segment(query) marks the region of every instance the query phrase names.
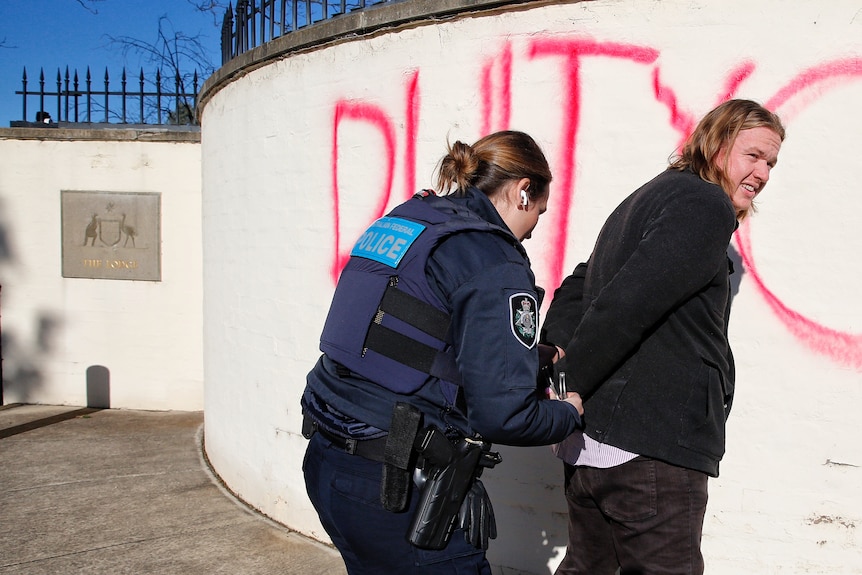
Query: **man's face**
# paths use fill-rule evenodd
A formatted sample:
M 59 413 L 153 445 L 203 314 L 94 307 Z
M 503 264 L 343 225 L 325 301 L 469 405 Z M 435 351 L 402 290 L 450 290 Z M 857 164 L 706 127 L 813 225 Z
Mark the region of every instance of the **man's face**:
M 726 169 L 725 174 L 734 188 L 730 199 L 738 212 L 744 212 L 750 209 L 753 200 L 765 186 L 769 178 L 771 169 L 776 165 L 781 142 L 779 135 L 769 128 L 757 127 L 740 131 L 729 152 L 722 148 L 717 157 L 719 162 L 725 162 Z

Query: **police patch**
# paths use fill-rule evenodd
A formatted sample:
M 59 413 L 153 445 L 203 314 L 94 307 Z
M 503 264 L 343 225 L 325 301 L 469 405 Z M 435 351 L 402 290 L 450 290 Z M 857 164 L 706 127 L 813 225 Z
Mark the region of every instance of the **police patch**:
M 535 297 L 527 293 L 517 293 L 509 297 L 510 319 L 510 325 L 513 333 L 518 341 L 530 350 L 535 345 L 537 340 L 538 320 L 537 316 L 538 308 Z
M 394 217 L 382 217 L 373 223 L 357 241 L 350 253 L 351 256 L 360 257 L 373 260 L 393 268 L 397 268 L 407 251 L 422 232 L 427 228 L 423 225 L 406 219 Z

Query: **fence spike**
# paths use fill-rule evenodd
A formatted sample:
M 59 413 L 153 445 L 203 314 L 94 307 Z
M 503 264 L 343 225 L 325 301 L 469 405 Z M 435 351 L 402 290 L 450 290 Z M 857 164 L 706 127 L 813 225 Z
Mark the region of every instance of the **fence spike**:
M 186 103 L 190 99 L 196 99 L 200 74 L 198 70 L 194 70 L 192 76 L 195 92 L 189 92 L 186 88 L 188 75 L 174 68 L 163 74 L 161 68 L 155 71 L 155 90 L 146 90 L 146 75 L 142 66 L 139 72 L 140 91 L 129 92 L 127 84 L 130 79 L 129 69 L 121 67 L 119 78 L 122 85 L 120 89 L 110 86 L 111 73 L 108 67 L 104 68 L 104 86 L 94 90 L 91 83 L 94 79 L 91 67 L 86 66 L 86 85 L 80 86 L 80 70 L 67 65 L 58 68 L 50 81 L 43 66 L 39 71 L 39 86 L 31 90 L 28 85 L 30 81 L 27 67 L 22 67 L 22 90 L 15 93 L 22 96 L 22 120 L 28 121 L 28 99 L 38 98 L 37 111 L 46 113 L 50 110 L 57 115 L 56 121 L 89 123 L 93 121 L 109 123 L 118 119 L 122 124 L 130 121 L 127 111 L 127 98 L 138 98 L 140 105 L 140 123 L 147 124 L 146 108 L 151 119 L 156 111 L 157 124 L 168 123 L 179 124 L 183 123 L 198 124 L 193 107 Z M 168 113 L 172 105 L 162 98 L 176 98 L 176 114 Z M 168 80 L 173 75 L 175 85 L 173 89 L 161 83 Z M 104 112 L 104 120 L 92 118 L 94 112 L 100 116 L 99 106 Z M 54 101 L 45 98 L 56 98 L 56 107 Z M 188 107 L 189 113 L 181 112 Z M 79 119 L 81 112 L 86 116 Z M 52 86 L 56 80 L 56 89 Z M 162 110 L 163 103 L 167 106 Z

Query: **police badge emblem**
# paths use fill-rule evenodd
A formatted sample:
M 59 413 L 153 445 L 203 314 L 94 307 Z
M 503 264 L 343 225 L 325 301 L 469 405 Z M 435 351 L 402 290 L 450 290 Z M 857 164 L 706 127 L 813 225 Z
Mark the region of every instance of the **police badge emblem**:
M 538 327 L 537 313 L 538 309 L 536 298 L 530 294 L 526 293 L 517 293 L 509 297 L 510 319 L 510 325 L 513 333 L 518 341 L 530 350 L 536 344 Z

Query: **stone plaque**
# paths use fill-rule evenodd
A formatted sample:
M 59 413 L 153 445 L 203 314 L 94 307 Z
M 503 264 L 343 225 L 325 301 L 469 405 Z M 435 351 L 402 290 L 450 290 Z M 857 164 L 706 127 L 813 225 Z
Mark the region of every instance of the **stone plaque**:
M 77 278 L 161 281 L 160 255 L 161 248 L 160 231 L 160 193 L 143 193 L 72 191 L 63 190 L 61 194 L 62 210 L 62 277 Z

